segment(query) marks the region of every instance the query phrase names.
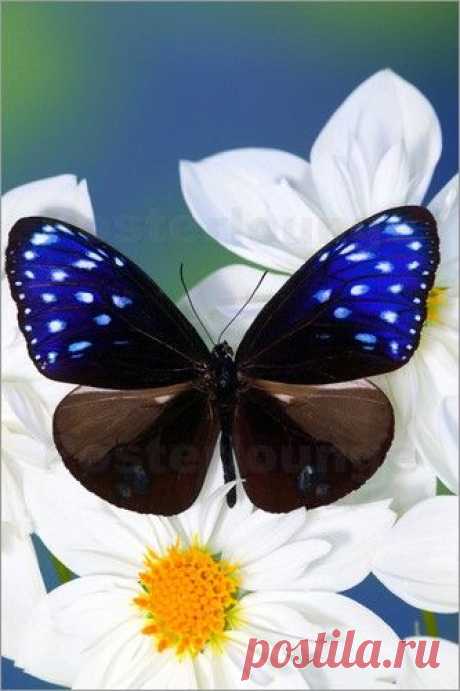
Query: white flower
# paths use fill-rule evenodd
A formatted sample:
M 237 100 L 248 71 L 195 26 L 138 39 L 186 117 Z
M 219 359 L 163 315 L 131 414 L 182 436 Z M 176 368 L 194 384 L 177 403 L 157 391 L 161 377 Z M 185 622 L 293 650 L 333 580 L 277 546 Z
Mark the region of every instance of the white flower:
M 16 311 L 3 270 L 2 262 L 2 474 L 2 569 L 3 585 L 2 654 L 15 659 L 21 646 L 21 630 L 31 608 L 43 595 L 45 591 L 30 536 L 34 528 L 33 517 L 25 500 L 23 489 L 24 475 L 32 468 L 47 469 L 57 456 L 52 442 L 51 427 L 52 412 L 59 401 L 72 387 L 49 381 L 40 375 L 30 361 L 24 339 L 18 328 Z M 19 218 L 34 215 L 50 216 L 77 223 L 90 231 L 94 231 L 93 213 L 85 181 L 78 183 L 74 175 L 63 175 L 24 185 L 8 192 L 2 197 L 2 223 L 1 240 L 3 257 L 10 229 Z
M 285 282 L 288 276 L 333 237 L 361 219 L 390 206 L 422 203 L 441 152 L 441 134 L 438 119 L 430 103 L 416 88 L 388 69 L 374 75 L 358 87 L 337 110 L 320 133 L 311 150 L 311 164 L 287 152 L 265 149 L 241 149 L 220 153 L 195 163 L 183 161 L 180 168 L 183 195 L 196 222 L 215 239 L 240 257 L 277 272 L 268 275 L 253 300 L 226 333 L 227 340 L 235 346 L 261 308 Z M 396 411 L 396 434 L 392 449 L 385 463 L 372 479 L 352 497 L 352 501 L 388 496 L 394 496 L 394 508 L 403 511 L 418 501 L 435 493 L 436 483 L 435 473 L 450 485 L 452 462 L 442 451 L 443 440 L 439 435 L 439 406 L 444 397 L 456 393 L 458 370 L 457 314 L 458 296 L 458 181 L 456 176 L 442 189 L 429 206 L 437 220 L 441 242 L 441 263 L 429 301 L 429 314 L 418 351 L 405 368 L 375 379 L 390 397 Z M 235 265 L 218 270 L 191 290 L 192 301 L 215 337 L 251 294 L 262 272 L 248 266 Z M 183 300 L 180 307 L 193 319 L 187 302 Z
M 438 496 L 420 502 L 400 518 L 378 546 L 374 560 L 373 571 L 389 590 L 414 607 L 435 612 L 450 613 L 458 611 L 458 497 L 448 496 Z
M 351 599 L 336 593 L 361 581 L 368 574 L 375 549 L 391 527 L 395 516 L 383 502 L 354 507 L 325 507 L 306 514 L 302 509 L 282 517 L 255 510 L 242 495 L 234 508 L 228 509 L 225 498 L 228 486 L 204 492 L 195 504 L 180 516 L 166 519 L 117 509 L 84 490 L 62 466 L 44 475 L 37 493 L 33 473 L 28 475 L 25 492 L 37 519 L 37 533 L 64 564 L 81 577 L 50 592 L 32 613 L 16 663 L 35 676 L 73 688 L 143 689 L 166 688 L 241 688 L 241 678 L 248 639 L 253 636 L 272 642 L 283 637 L 295 641 L 338 626 L 341 630 L 356 629 L 366 637 L 371 626 L 393 641 L 393 634 L 380 619 Z M 254 672 L 246 686 L 276 684 L 283 688 L 306 688 L 310 677 L 290 668 L 288 677 L 267 667 Z

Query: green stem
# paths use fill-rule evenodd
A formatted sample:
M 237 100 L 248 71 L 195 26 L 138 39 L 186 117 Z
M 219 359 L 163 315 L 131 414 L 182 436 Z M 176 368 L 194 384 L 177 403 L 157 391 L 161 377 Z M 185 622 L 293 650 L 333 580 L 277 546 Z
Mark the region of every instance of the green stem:
M 422 610 L 422 618 L 424 626 L 425 631 L 425 635 L 433 637 L 438 637 L 438 628 L 437 624 L 436 615 L 432 612 Z

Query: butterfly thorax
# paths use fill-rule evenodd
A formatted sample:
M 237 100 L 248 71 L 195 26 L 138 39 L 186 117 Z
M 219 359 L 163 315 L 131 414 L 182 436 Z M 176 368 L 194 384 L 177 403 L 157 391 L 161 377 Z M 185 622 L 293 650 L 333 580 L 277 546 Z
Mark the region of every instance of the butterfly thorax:
M 219 407 L 225 407 L 233 405 L 236 399 L 236 394 L 238 386 L 237 372 L 232 349 L 227 342 L 216 344 L 211 354 L 210 371 L 211 369 L 211 385 Z

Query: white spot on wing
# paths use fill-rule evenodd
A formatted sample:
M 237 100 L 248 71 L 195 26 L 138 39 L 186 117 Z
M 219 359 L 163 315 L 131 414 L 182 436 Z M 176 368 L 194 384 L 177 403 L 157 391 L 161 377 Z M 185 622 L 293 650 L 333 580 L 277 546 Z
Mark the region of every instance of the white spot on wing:
M 73 263 L 74 267 L 87 270 L 91 270 L 95 268 L 96 268 L 97 265 L 93 260 L 80 259 Z
M 111 321 L 111 317 L 109 315 L 105 314 L 101 314 L 94 317 L 94 319 L 95 323 L 102 326 L 108 325 Z
M 42 293 L 41 297 L 42 297 L 43 302 L 47 303 L 51 303 L 56 301 L 57 300 L 56 296 L 52 293 Z
M 380 317 L 385 321 L 389 323 L 394 323 L 396 322 L 398 318 L 398 314 L 395 312 L 391 310 L 385 310 L 380 313 Z
M 344 307 L 337 307 L 334 311 L 334 316 L 339 319 L 343 319 L 348 317 L 351 313 L 351 310 L 348 309 Z
M 330 298 L 332 291 L 331 289 L 324 289 L 317 291 L 313 296 L 318 302 L 322 303 L 326 302 Z
M 400 293 L 403 289 L 403 285 L 400 283 L 396 284 L 393 284 L 389 286 L 387 290 L 392 293 L 395 294 L 396 294 Z
M 53 281 L 61 282 L 65 280 L 68 276 L 68 275 L 65 271 L 61 269 L 56 269 L 58 270 L 53 270 L 51 273 L 51 277 Z
M 387 219 L 387 215 L 385 214 L 378 216 L 370 225 L 369 227 L 371 227 L 378 224 L 383 222 Z
M 375 268 L 383 273 L 390 273 L 393 269 L 394 268 L 392 263 L 388 261 L 380 261 L 382 262 L 378 262 L 375 266 Z
M 123 296 L 115 295 L 113 295 L 112 298 L 114 305 L 120 308 L 123 308 L 131 304 L 132 304 L 132 302 L 131 298 Z
M 66 322 L 62 320 L 56 319 L 55 319 L 48 322 L 48 331 L 51 333 L 56 333 L 61 331 L 65 329 L 66 325 Z
M 86 254 L 87 257 L 96 261 L 100 262 L 104 261 L 102 256 L 101 255 L 93 251 L 87 251 Z
M 358 262 L 374 258 L 374 254 L 370 252 L 365 251 L 361 251 L 359 252 L 355 252 L 346 256 L 346 260 L 349 261 L 354 262 Z
M 403 223 L 401 224 L 395 225 L 394 229 L 397 234 L 402 235 L 412 235 L 414 231 L 409 225 Z
M 353 251 L 356 247 L 357 246 L 353 243 L 352 243 L 348 245 L 343 249 L 340 252 L 341 255 L 345 255 Z
M 375 344 L 377 340 L 376 336 L 372 334 L 368 333 L 357 333 L 355 336 L 355 340 L 357 340 L 363 343 L 370 344 Z
M 58 242 L 58 237 L 55 235 L 35 232 L 31 239 L 31 243 L 36 246 L 45 245 L 49 245 Z
M 69 345 L 68 347 L 68 351 L 72 353 L 73 353 L 84 350 L 89 347 L 91 346 L 91 342 L 87 341 L 77 341 L 79 342 L 74 342 Z
M 94 301 L 94 297 L 92 293 L 87 291 L 79 291 L 75 293 L 75 298 L 80 302 L 88 304 L 92 303 Z
M 370 289 L 368 285 L 362 284 L 355 284 L 350 290 L 350 294 L 356 296 L 363 295 L 367 293 Z
M 73 231 L 68 228 L 62 224 L 61 223 L 57 223 L 59 224 L 56 224 L 56 228 L 60 230 L 65 233 L 72 235 L 74 234 Z

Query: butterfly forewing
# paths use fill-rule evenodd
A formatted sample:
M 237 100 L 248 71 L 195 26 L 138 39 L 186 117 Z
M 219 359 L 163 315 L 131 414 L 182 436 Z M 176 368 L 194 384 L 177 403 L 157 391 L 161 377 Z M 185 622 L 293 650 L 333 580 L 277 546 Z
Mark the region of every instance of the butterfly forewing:
M 243 339 L 236 356 L 239 369 L 245 376 L 299 384 L 321 384 L 344 381 L 388 372 L 406 364 L 417 347 L 426 313 L 426 304 L 439 260 L 438 241 L 435 220 L 425 208 L 408 206 L 393 209 L 377 214 L 348 230 L 316 254 L 294 274 L 258 315 Z
M 269 384 L 263 381 L 254 381 L 241 397 L 236 409 L 234 432 L 234 447 L 245 490 L 252 502 L 261 509 L 271 512 L 287 512 L 302 506 L 311 508 L 331 503 L 359 487 L 370 478 L 382 463 L 392 440 L 394 422 L 391 404 L 382 392 L 365 379 L 351 382 L 319 386 L 295 386 L 287 384 Z
M 52 379 L 76 384 L 118 389 L 132 389 L 174 384 L 192 379 L 209 357 L 209 351 L 195 330 L 171 301 L 147 275 L 122 254 L 92 235 L 69 224 L 46 218 L 26 218 L 18 221 L 10 233 L 6 267 L 13 297 L 17 303 L 19 325 L 26 339 L 31 359 L 42 374 Z
M 184 511 L 193 503 L 200 491 L 216 442 L 218 426 L 214 410 L 205 394 L 184 384 L 157 389 L 113 391 L 79 387 L 69 394 L 59 405 L 54 416 L 54 437 L 56 446 L 67 468 L 87 489 L 115 505 L 138 512 L 171 515 Z

